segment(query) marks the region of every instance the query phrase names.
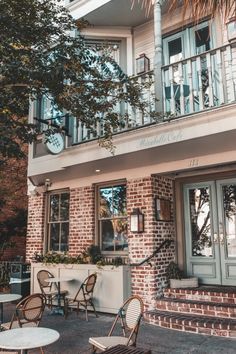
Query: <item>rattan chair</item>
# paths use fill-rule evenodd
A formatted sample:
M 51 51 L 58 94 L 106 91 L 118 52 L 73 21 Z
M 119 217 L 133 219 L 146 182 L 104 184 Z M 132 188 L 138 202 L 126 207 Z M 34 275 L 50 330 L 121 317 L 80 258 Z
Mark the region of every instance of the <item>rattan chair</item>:
M 89 342 L 92 346 L 94 354 L 97 350 L 104 351 L 109 348 L 120 344 L 128 346 L 136 346 L 136 342 L 140 324 L 141 318 L 143 314 L 144 307 L 142 299 L 138 296 L 132 296 L 126 300 L 120 309 L 115 319 L 108 336 L 104 337 L 93 337 L 89 338 Z M 113 334 L 119 323 L 120 323 L 123 335 L 115 335 Z
M 46 300 L 44 295 L 42 294 L 33 294 L 28 296 L 19 302 L 16 306 L 15 313 L 14 313 L 10 322 L 0 324 L 3 330 L 7 330 L 15 328 L 24 327 L 38 326 L 42 317 L 45 306 Z
M 46 305 L 51 309 L 52 309 L 53 299 L 57 297 L 58 295 L 58 291 L 57 286 L 55 283 L 51 283 L 47 281 L 46 280 L 50 278 L 54 278 L 54 275 L 48 271 L 46 270 L 41 270 L 37 273 L 37 277 L 41 292 L 45 296 L 46 300 Z M 63 298 L 64 302 L 64 306 L 65 304 L 65 296 L 68 292 L 66 290 L 64 291 L 60 291 L 60 296 Z M 54 291 L 53 289 L 54 286 Z
M 86 319 L 88 322 L 88 306 L 92 307 L 97 318 L 98 316 L 94 305 L 93 298 L 93 293 L 97 278 L 97 276 L 95 273 L 88 276 L 81 285 L 79 289 L 74 298 L 72 298 L 66 297 L 65 315 L 67 318 L 68 312 L 68 307 L 71 306 L 76 306 L 77 314 L 78 315 L 80 308 L 80 306 L 84 308 L 85 309 Z

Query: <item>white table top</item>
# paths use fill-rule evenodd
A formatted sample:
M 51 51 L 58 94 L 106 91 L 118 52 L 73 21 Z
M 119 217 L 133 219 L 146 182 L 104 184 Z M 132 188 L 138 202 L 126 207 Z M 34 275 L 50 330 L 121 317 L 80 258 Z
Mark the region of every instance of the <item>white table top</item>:
M 56 277 L 45 279 L 46 282 L 58 282 L 56 283 L 62 282 L 71 281 L 74 279 L 70 277 L 66 277 L 62 276 L 63 277 Z
M 4 303 L 18 300 L 22 298 L 22 295 L 18 294 L 0 294 L 0 303 Z
M 50 344 L 58 340 L 60 336 L 58 332 L 54 330 L 49 328 L 37 327 L 25 327 L 23 328 L 11 329 L 11 330 L 0 332 L 0 348 L 5 349 L 21 350 L 26 349 L 31 349 L 45 346 Z

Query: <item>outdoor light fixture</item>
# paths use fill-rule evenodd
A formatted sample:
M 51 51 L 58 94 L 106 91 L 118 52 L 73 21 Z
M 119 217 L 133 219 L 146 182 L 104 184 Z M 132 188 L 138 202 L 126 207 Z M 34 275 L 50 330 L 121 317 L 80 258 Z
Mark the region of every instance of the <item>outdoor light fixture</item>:
M 231 18 L 227 24 L 227 33 L 228 41 L 231 41 L 236 39 L 236 18 L 233 18 L 232 20 Z
M 130 215 L 130 231 L 133 232 L 139 233 L 144 232 L 144 216 L 138 208 L 135 208 L 131 214 Z
M 148 57 L 143 53 L 144 54 L 140 54 L 140 55 L 136 60 L 136 74 L 141 74 L 146 72 L 150 70 L 150 61 Z

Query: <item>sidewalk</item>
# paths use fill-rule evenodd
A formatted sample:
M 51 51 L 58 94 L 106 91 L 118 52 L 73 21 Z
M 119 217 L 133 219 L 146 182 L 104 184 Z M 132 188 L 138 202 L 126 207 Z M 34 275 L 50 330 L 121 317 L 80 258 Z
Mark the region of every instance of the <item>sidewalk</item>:
M 161 328 L 151 325 L 145 323 L 141 323 L 137 346 L 151 349 L 153 354 L 193 354 L 213 354 L 217 353 L 232 354 L 236 354 L 236 339 L 212 337 L 180 332 Z M 60 333 L 60 339 L 53 344 L 45 348 L 45 354 L 91 354 L 91 347 L 88 343 L 89 336 L 102 336 L 107 334 L 115 316 L 100 313 L 97 319 L 93 313 L 89 313 L 89 322 L 85 322 L 85 316 L 82 311 L 78 318 L 75 313 L 70 314 L 66 320 L 62 316 L 52 315 L 46 310 L 44 314 L 41 326 L 52 328 L 56 330 Z M 4 305 L 4 321 L 10 320 L 14 305 Z M 40 350 L 30 350 L 28 354 L 39 354 Z

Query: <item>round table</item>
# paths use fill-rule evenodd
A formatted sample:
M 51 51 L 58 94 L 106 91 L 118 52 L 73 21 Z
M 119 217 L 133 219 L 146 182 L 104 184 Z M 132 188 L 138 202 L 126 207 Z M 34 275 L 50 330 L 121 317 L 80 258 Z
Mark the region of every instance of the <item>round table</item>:
M 57 287 L 58 294 L 57 295 L 58 304 L 56 308 L 52 310 L 51 314 L 55 314 L 64 315 L 64 310 L 61 305 L 61 299 L 62 295 L 61 294 L 60 283 L 62 282 L 73 281 L 74 279 L 70 277 L 62 276 L 60 277 L 54 277 L 46 279 L 45 280 L 46 282 L 51 283 L 56 283 Z
M 28 349 L 39 348 L 51 344 L 59 339 L 60 335 L 57 331 L 49 328 L 37 327 L 27 327 L 21 328 L 13 329 L 0 333 L 0 348 L 4 349 L 19 350 L 26 354 Z
M 14 301 L 18 300 L 22 298 L 22 295 L 18 294 L 0 294 L 0 322 L 3 323 L 3 303 L 11 302 Z

